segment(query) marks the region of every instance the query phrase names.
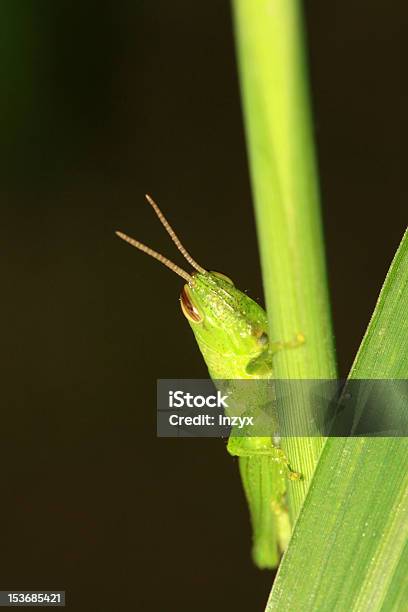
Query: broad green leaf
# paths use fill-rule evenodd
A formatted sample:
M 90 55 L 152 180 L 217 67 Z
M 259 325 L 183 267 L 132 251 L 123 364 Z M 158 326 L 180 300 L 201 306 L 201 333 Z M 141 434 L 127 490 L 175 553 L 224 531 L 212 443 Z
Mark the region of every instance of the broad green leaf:
M 404 438 L 331 438 L 327 440 L 297 523 L 288 549 L 281 564 L 266 610 L 314 612 L 325 611 L 400 611 L 408 608 L 408 439 Z M 373 379 L 408 379 L 408 233 L 404 238 L 391 266 L 372 318 L 351 372 L 350 378 Z

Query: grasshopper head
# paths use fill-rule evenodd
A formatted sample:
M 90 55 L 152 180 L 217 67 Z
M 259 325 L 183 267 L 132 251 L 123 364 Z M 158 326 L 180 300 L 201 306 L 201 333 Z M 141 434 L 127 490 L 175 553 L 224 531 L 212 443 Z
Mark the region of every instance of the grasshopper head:
M 250 374 L 252 364 L 262 355 L 268 352 L 269 346 L 267 317 L 265 311 L 255 302 L 245 294 L 236 288 L 230 279 L 224 275 L 217 272 L 193 273 L 193 281 L 185 285 L 180 296 L 181 307 L 184 314 L 188 320 L 207 363 L 211 365 L 211 355 L 219 355 L 221 359 L 236 360 L 236 363 L 246 364 L 246 374 Z
M 147 200 L 180 252 L 195 271 L 190 274 L 156 251 L 120 231 L 116 232 L 118 236 L 133 246 L 159 261 L 181 277 L 186 281 L 180 297 L 182 309 L 192 328 L 201 351 L 213 377 L 223 378 L 231 378 L 231 372 L 237 378 L 269 376 L 272 368 L 269 356 L 268 324 L 265 311 L 245 294 L 237 289 L 229 278 L 219 272 L 208 272 L 195 261 L 183 245 L 158 206 L 150 196 L 146 195 Z

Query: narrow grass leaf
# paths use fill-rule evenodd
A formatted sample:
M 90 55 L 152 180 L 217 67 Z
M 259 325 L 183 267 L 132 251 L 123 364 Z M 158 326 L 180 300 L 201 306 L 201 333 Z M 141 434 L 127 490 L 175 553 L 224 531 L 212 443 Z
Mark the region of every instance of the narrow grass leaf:
M 287 551 L 282 562 L 266 608 L 267 612 L 296 610 L 309 611 L 394 611 L 407 609 L 408 593 L 407 569 L 408 555 L 408 439 L 403 437 L 361 438 L 329 438 L 326 443 Z M 373 379 L 408 379 L 408 233 L 404 238 L 391 266 L 374 312 L 351 372 L 350 378 Z

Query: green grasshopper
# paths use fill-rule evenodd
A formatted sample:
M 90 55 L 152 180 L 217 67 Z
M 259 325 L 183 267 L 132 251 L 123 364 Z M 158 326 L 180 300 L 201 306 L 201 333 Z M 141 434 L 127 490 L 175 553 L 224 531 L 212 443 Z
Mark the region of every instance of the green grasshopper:
M 230 278 L 218 272 L 207 271 L 194 260 L 184 247 L 158 206 L 149 195 L 145 196 L 180 252 L 195 271 L 191 275 L 168 259 L 142 243 L 117 230 L 116 234 L 123 240 L 161 262 L 186 281 L 180 296 L 181 308 L 191 327 L 212 379 L 217 383 L 219 379 L 228 380 L 234 386 L 234 380 L 249 379 L 273 379 L 272 357 L 275 352 L 283 348 L 297 346 L 304 341 L 300 333 L 295 341 L 286 343 L 270 342 L 268 334 L 268 323 L 266 313 L 257 303 L 235 287 Z M 284 453 L 271 437 L 238 437 L 230 435 L 227 448 L 230 454 L 239 457 L 239 468 L 250 512 L 253 531 L 252 558 L 259 568 L 273 568 L 278 565 L 281 552 L 285 550 L 290 537 L 291 529 L 285 501 L 286 479 L 300 480 L 300 474 L 292 470 Z M 256 404 L 257 396 L 250 400 Z

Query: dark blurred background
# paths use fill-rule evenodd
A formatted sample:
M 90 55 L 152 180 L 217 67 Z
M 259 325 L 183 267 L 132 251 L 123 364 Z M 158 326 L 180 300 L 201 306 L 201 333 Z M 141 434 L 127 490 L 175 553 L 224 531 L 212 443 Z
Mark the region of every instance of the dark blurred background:
M 170 241 L 143 199 L 146 191 L 154 195 L 195 257 L 207 268 L 224 271 L 254 297 L 263 299 L 242 124 L 229 5 L 227 1 L 196 3 L 179 0 L 72 2 L 65 0 L 5 0 L 0 3 L 1 135 L 3 386 L 5 391 L 2 416 L 1 589 L 66 589 L 69 609 L 81 611 L 142 610 L 150 611 L 262 610 L 271 584 L 272 574 L 255 570 L 249 558 L 250 529 L 237 467 L 220 440 L 155 439 L 155 379 L 205 377 L 206 371 L 178 303 L 182 280 L 118 240 L 112 232 L 119 227 L 182 263 Z M 405 225 L 408 86 L 406 76 L 407 4 L 394 2 L 390 11 L 381 1 L 306 2 L 305 6 L 334 323 L 341 375 L 347 374 Z

